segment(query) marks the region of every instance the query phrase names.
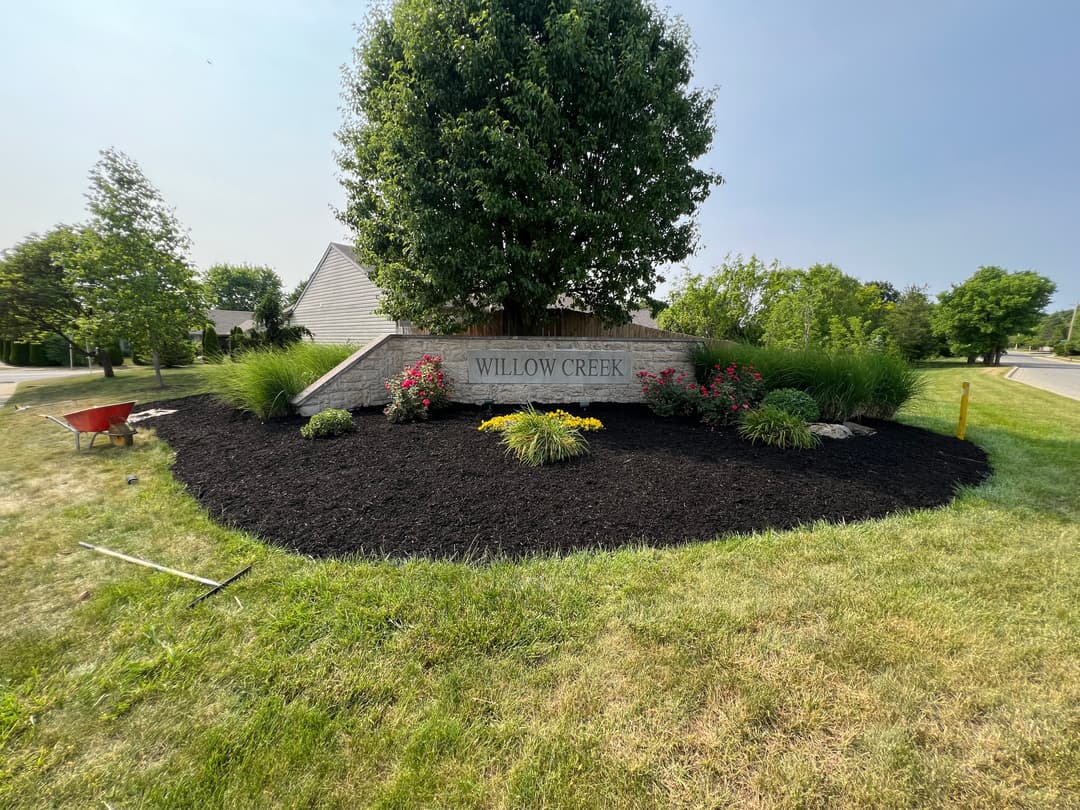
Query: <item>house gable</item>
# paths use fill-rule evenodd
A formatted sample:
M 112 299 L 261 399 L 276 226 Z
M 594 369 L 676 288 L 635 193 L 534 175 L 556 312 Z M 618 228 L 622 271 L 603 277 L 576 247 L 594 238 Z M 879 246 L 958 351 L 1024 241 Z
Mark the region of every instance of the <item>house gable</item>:
M 398 332 L 397 322 L 374 314 L 379 302 L 379 290 L 369 278 L 367 269 L 358 264 L 348 246 L 331 242 L 316 267 L 300 297 L 292 309 L 290 323 L 308 328 L 315 342 L 365 344 L 383 335 Z

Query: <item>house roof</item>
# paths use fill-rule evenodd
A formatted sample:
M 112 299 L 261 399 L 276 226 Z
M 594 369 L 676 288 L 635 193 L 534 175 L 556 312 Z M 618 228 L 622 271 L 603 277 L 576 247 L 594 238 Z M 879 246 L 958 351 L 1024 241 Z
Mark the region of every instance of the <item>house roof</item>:
M 250 325 L 245 322 L 250 322 L 254 313 L 250 311 L 211 309 L 208 314 L 209 320 L 214 324 L 215 332 L 219 335 L 228 336 L 234 327 L 240 326 L 244 329 L 251 329 Z
M 336 250 L 342 254 L 360 269 L 363 269 L 357 260 L 355 253 L 350 245 L 331 241 L 317 263 L 314 270 L 308 278 L 304 289 L 293 305 L 285 310 L 285 316 L 290 317 L 310 290 L 327 256 L 331 250 Z
M 338 249 L 355 263 L 360 264 L 355 254 L 353 247 L 347 244 L 332 241 L 330 244 Z

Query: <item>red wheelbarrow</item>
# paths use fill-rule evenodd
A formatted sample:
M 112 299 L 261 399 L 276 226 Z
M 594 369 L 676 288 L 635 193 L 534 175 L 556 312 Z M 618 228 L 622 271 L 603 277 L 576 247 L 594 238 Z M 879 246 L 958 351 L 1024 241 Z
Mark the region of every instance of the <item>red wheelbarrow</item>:
M 81 450 L 80 437 L 82 433 L 93 433 L 89 446 L 91 449 L 97 436 L 106 433 L 116 437 L 123 437 L 127 440 L 122 443 L 131 444 L 130 438 L 136 431 L 126 421 L 134 406 L 135 401 L 86 409 L 66 414 L 61 419 L 45 414 L 46 418 L 74 433 L 76 451 Z

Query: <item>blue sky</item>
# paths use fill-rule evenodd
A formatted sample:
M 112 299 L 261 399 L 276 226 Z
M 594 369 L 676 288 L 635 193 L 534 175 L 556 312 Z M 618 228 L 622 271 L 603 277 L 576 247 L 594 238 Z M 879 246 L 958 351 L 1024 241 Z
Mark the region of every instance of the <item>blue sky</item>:
M 1080 47 L 1080 4 L 1068 2 L 717 2 L 677 0 L 668 7 L 686 21 L 699 48 L 694 83 L 717 89 L 715 146 L 703 162 L 727 177 L 700 211 L 701 247 L 686 265 L 704 273 L 729 252 L 753 253 L 794 266 L 830 261 L 861 279 L 928 284 L 934 293 L 964 279 L 981 264 L 1036 270 L 1058 283 L 1053 309 L 1080 301 Z M 340 69 L 356 40 L 352 26 L 367 14 L 365 2 L 66 2 L 8 3 L 0 33 L 0 247 L 11 246 L 28 233 L 83 219 L 87 174 L 101 148 L 114 145 L 134 157 L 192 233 L 194 261 L 202 268 L 219 261 L 271 264 L 291 286 L 309 274 L 328 241 L 349 238 L 330 210 L 342 200 L 332 156 L 340 115 Z

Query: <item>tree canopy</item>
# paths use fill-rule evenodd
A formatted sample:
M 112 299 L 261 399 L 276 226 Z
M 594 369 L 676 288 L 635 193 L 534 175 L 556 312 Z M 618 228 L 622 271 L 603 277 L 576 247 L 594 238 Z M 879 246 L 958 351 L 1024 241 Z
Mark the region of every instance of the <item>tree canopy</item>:
M 1009 272 L 997 266 L 982 266 L 973 276 L 939 295 L 940 303 L 935 312 L 935 328 L 947 338 L 953 352 L 973 359 L 980 354 L 987 364 L 997 365 L 1007 344 L 1009 335 L 1028 332 L 1038 325 L 1056 287 L 1051 280 L 1031 271 Z
M 71 272 L 75 293 L 83 305 L 77 320 L 79 331 L 100 346 L 122 337 L 130 340 L 135 350 L 152 356 L 159 386 L 163 386 L 160 370 L 162 353 L 170 346 L 186 339 L 190 328 L 201 328 L 206 318 L 201 288 L 185 255 L 190 241 L 175 216 L 135 161 L 116 149 L 106 149 L 90 173 L 91 187 L 87 196 L 91 220 L 72 251 L 62 257 L 65 268 Z
M 715 339 L 728 339 L 755 342 L 760 340 L 762 332 L 761 319 L 764 310 L 765 292 L 770 277 L 781 270 L 778 262 L 766 265 L 754 255 L 745 261 L 742 256 L 728 256 L 710 275 L 687 274 L 678 281 L 671 294 L 671 304 L 657 316 L 658 325 L 663 329 Z
M 51 334 L 60 336 L 70 343 L 73 328 L 82 308 L 63 265 L 62 256 L 72 251 L 79 237 L 75 230 L 66 226 L 59 226 L 47 233 L 30 235 L 0 258 L 0 336 L 11 339 L 36 338 Z M 77 349 L 82 350 L 77 344 L 71 344 Z
M 205 273 L 203 283 L 209 304 L 216 308 L 226 310 L 253 311 L 268 293 L 275 293 L 280 296 L 282 289 L 282 280 L 271 267 L 243 264 L 236 265 L 223 263 L 211 266 Z
M 375 14 L 362 34 L 345 87 L 347 120 L 338 134 L 341 149 L 337 157 L 348 202 L 338 216 L 355 231 L 355 247 L 383 292 L 381 313 L 436 331 L 454 331 L 489 317 L 491 309 L 504 309 L 512 331 L 528 331 L 563 294 L 608 322 L 621 322 L 656 287 L 658 265 L 683 260 L 697 240 L 693 214 L 720 177 L 693 164 L 710 147 L 712 102 L 706 92 L 691 88 L 691 46 L 686 28 L 665 18 L 647 0 L 397 0 L 388 10 Z

